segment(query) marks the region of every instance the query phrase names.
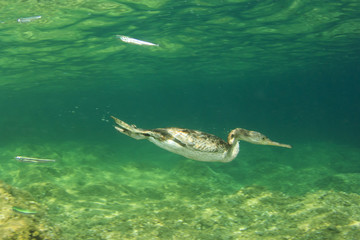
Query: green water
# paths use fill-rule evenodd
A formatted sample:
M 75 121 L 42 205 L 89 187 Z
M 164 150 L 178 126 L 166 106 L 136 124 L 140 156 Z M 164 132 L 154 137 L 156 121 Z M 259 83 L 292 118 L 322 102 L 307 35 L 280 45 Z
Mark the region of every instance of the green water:
M 0 180 L 30 194 L 29 199 L 38 203 L 39 219 L 45 219 L 48 225 L 58 229 L 53 239 L 357 239 L 359 230 L 360 164 L 359 133 L 360 111 L 359 107 L 360 3 L 354 0 L 334 1 L 219 0 L 159 1 L 155 0 L 25 1 L 0 1 Z M 146 141 L 137 141 L 115 131 L 111 115 L 142 128 L 177 127 L 202 130 L 226 139 L 230 130 L 239 127 L 259 131 L 275 141 L 293 145 L 291 149 L 241 143 L 241 151 L 235 160 L 227 164 L 198 162 L 167 152 Z M 18 155 L 57 159 L 55 163 L 38 164 L 17 162 L 13 158 Z M 132 45 L 117 39 L 115 35 L 123 35 L 158 44 L 159 47 Z M 349 214 L 342 218 L 326 215 L 323 226 L 315 221 L 325 216 L 320 210 L 328 208 Z M 41 16 L 38 20 L 20 23 L 17 18 Z M 331 196 L 327 201 L 308 203 L 320 196 Z M 350 209 L 340 209 L 345 198 Z M 293 213 L 300 218 L 291 218 L 285 212 Z M 328 230 L 333 225 L 338 231 Z M 345 219 L 339 222 L 331 219 Z

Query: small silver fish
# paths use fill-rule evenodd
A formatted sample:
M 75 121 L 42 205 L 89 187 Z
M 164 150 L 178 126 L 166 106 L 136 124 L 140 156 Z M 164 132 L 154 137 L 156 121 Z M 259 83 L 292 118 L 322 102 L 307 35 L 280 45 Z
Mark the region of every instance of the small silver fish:
M 117 35 L 115 36 L 121 40 L 121 41 L 132 44 L 139 45 L 155 46 L 159 46 L 159 44 L 156 44 L 149 42 L 144 41 L 129 37 L 122 35 Z
M 42 17 L 40 16 L 34 16 L 30 17 L 26 17 L 17 19 L 18 22 L 20 23 L 24 23 L 29 22 L 40 19 Z
M 35 214 L 38 212 L 36 211 L 25 209 L 18 207 L 14 206 L 14 207 L 11 208 L 16 212 L 24 214 Z
M 28 157 L 20 156 L 16 156 L 15 158 L 17 161 L 24 162 L 38 163 L 41 162 L 54 162 L 57 160 L 51 159 L 46 159 L 38 158 Z

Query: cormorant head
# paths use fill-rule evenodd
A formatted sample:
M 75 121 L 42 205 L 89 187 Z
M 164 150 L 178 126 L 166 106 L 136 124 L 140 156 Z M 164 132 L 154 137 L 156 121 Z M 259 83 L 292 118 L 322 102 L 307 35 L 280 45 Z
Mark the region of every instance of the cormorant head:
M 242 128 L 236 128 L 229 133 L 228 138 L 228 143 L 231 145 L 240 140 L 246 141 L 250 143 L 262 145 L 269 145 L 282 147 L 291 148 L 291 146 L 286 144 L 282 144 L 271 140 L 267 137 L 259 132 L 247 130 Z

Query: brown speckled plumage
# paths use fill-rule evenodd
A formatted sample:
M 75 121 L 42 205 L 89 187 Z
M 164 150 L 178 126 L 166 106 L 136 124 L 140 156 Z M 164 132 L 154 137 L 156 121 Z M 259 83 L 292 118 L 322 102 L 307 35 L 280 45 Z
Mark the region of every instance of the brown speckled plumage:
M 153 129 L 152 131 L 161 133 L 167 140 L 171 139 L 184 147 L 190 148 L 195 151 L 208 152 L 223 152 L 231 146 L 220 138 L 214 135 L 203 132 L 196 130 L 185 129 L 179 128 L 159 128 L 157 129 Z

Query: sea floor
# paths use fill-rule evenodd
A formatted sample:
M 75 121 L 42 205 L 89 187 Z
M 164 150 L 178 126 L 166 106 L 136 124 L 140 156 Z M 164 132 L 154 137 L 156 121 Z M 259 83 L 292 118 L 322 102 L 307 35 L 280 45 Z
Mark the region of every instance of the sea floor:
M 300 144 L 286 153 L 282 149 L 244 145 L 238 157 L 230 164 L 195 162 L 167 152 L 148 144 L 134 153 L 130 150 L 137 148 L 131 145 L 121 151 L 108 145 L 100 145 L 92 143 L 65 142 L 63 143 L 13 144 L 0 148 L 0 194 L 0 203 L 2 211 L 0 218 L 0 230 L 3 239 L 187 239 L 360 239 L 360 167 L 358 161 L 360 154 L 358 149 L 324 142 Z M 57 162 L 41 163 L 31 163 L 19 162 L 13 158 L 18 155 L 52 158 Z M 37 212 L 33 214 L 12 211 L 13 206 Z

